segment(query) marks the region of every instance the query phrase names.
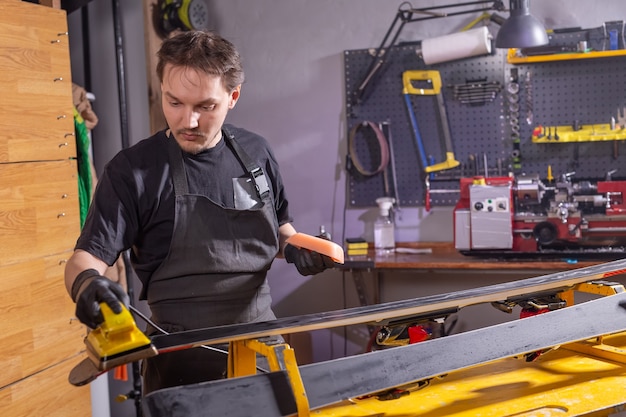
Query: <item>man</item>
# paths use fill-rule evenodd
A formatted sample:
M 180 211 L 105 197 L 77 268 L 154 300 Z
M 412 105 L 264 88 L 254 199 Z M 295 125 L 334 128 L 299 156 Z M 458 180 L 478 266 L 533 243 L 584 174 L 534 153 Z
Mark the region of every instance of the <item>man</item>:
M 142 285 L 141 298 L 148 301 L 155 324 L 169 332 L 236 323 L 274 319 L 266 274 L 276 256 L 284 256 L 303 275 L 315 274 L 333 265 L 329 257 L 285 244 L 285 240 L 295 233 L 278 165 L 266 140 L 258 135 L 224 123 L 228 112 L 238 102 L 244 77 L 239 54 L 230 42 L 213 33 L 192 30 L 165 40 L 158 54 L 157 73 L 161 82 L 163 112 L 169 128 L 119 153 L 107 165 L 100 179 L 82 232 L 65 271 L 66 286 L 76 305 L 76 316 L 89 327 L 96 328 L 103 320 L 99 302 L 106 302 L 116 313 L 121 311 L 120 303 L 128 304 L 128 296 L 118 284 L 102 276 L 107 266 L 113 264 L 122 251 L 132 248 L 131 260 Z M 223 377 L 226 367 L 226 355 L 209 350 L 198 348 L 158 356 L 145 361 L 143 369 L 145 393 L 161 388 Z M 149 326 L 148 334 L 157 331 Z

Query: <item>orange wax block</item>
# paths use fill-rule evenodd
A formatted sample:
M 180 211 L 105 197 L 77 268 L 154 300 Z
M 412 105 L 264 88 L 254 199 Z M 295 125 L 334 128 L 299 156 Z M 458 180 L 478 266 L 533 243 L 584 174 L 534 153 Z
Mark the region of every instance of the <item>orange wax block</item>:
M 296 233 L 287 239 L 286 242 L 300 248 L 304 248 L 327 256 L 337 263 L 344 264 L 344 252 L 342 247 L 331 241 L 321 238 L 302 233 Z

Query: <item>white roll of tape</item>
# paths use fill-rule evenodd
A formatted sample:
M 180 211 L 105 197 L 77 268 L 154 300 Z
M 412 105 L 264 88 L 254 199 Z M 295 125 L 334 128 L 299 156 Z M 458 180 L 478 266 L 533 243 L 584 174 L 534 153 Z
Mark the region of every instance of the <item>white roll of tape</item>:
M 491 36 L 487 27 L 478 28 L 434 38 L 423 40 L 421 44 L 421 53 L 425 64 L 430 65 L 475 56 L 489 54 L 491 53 Z

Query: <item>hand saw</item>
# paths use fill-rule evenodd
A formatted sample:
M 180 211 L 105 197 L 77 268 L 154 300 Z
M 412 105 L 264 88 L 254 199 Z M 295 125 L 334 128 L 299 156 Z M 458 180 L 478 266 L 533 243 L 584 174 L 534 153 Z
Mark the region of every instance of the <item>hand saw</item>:
M 246 323 L 193 330 L 141 339 L 136 344 L 130 343 L 126 345 L 131 351 L 125 356 L 122 348 L 110 354 L 90 345 L 93 341 L 89 336 L 85 339 L 88 349 L 94 352 L 75 367 L 70 373 L 69 382 L 77 386 L 84 385 L 92 381 L 98 376 L 115 366 L 158 354 L 210 344 L 214 344 L 323 329 L 359 324 L 369 324 L 383 325 L 393 320 L 421 315 L 431 312 L 463 307 L 481 303 L 506 301 L 519 296 L 542 292 L 549 290 L 561 291 L 581 282 L 601 280 L 617 275 L 626 273 L 626 260 L 619 260 L 598 265 L 489 286 L 430 296 L 346 309 L 281 318 L 266 322 Z M 117 333 L 117 340 L 111 340 L 111 345 L 117 345 L 122 335 Z M 134 322 L 126 328 L 135 328 Z M 112 334 L 105 331 L 101 335 Z
M 420 155 L 422 166 L 425 172 L 429 173 L 454 168 L 460 164 L 455 158 L 453 151 L 451 136 L 445 105 L 441 89 L 442 85 L 440 73 L 434 70 L 426 71 L 413 70 L 403 72 L 403 92 L 407 109 Z M 426 153 L 411 100 L 410 95 L 434 95 L 436 98 L 440 125 L 442 130 L 443 144 L 445 148 L 446 160 L 432 165 L 428 165 Z M 428 81 L 432 87 L 427 89 L 423 88 L 418 88 L 413 85 L 413 81 Z

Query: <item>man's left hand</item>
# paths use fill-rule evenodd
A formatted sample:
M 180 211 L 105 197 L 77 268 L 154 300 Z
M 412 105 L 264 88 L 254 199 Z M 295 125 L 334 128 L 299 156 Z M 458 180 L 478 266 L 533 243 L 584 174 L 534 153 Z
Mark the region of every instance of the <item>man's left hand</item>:
M 334 266 L 335 264 L 333 260 L 329 257 L 307 249 L 297 247 L 288 243 L 284 249 L 284 255 L 286 262 L 294 264 L 301 275 L 305 276 L 314 275 Z

